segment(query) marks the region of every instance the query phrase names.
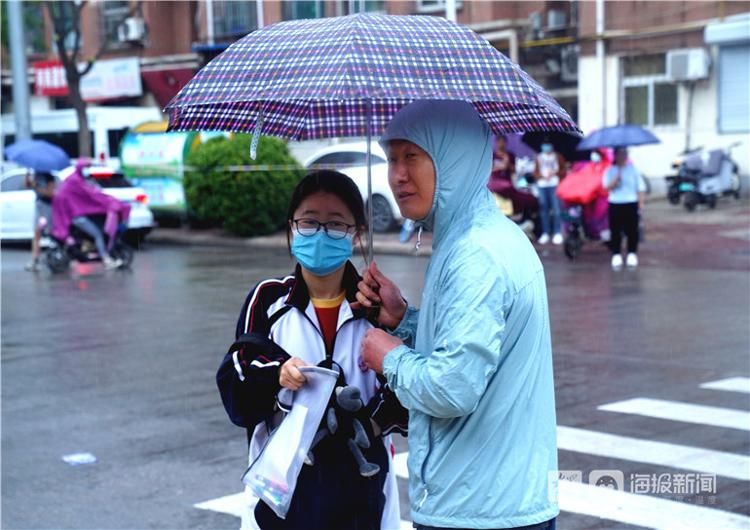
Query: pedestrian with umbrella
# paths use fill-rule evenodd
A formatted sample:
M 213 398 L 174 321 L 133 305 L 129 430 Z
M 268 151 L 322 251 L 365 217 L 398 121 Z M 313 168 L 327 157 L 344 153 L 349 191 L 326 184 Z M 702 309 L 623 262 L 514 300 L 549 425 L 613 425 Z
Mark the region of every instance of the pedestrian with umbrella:
M 362 346 L 366 369 L 383 372 L 396 396 L 410 411 L 410 491 L 413 519 L 420 526 L 507 528 L 535 524 L 552 529 L 559 507 L 548 495 L 549 476 L 557 471 L 551 349 L 543 268 L 527 238 L 516 225 L 498 212 L 486 186 L 491 167 L 491 132 L 502 134 L 532 130 L 578 130 L 565 111 L 523 71 L 474 32 L 438 17 L 362 15 L 282 23 L 259 30 L 234 44 L 197 74 L 168 107 L 171 130 L 218 129 L 270 134 L 295 139 L 378 135 L 390 121 L 382 142 L 389 152 L 389 179 L 402 214 L 436 230 L 417 327 L 417 310 L 406 308 L 397 287 L 380 273 L 370 257 L 356 298 L 365 308 L 379 304 L 378 323 L 400 328 L 393 336 L 380 329 L 370 329 Z M 443 441 L 431 451 L 432 428 Z
M 415 101 L 398 112 L 379 141 L 389 157 L 389 181 L 402 213 L 433 231 L 433 254 L 428 265 L 419 309 L 406 303 L 398 287 L 372 263 L 364 273 L 357 299 L 365 306 L 380 305 L 379 320 L 391 333 L 376 328 L 367 332 L 362 347 L 365 364 L 385 376 L 400 402 L 409 410 L 409 489 L 413 520 L 419 530 L 442 528 L 524 528 L 553 529 L 559 508 L 548 492 L 550 474 L 557 469 L 555 412 L 549 320 L 544 269 L 531 243 L 519 227 L 497 210 L 485 184 L 493 156 L 490 129 L 469 103 L 457 101 Z
M 52 201 L 55 191 L 56 179 L 52 173 L 60 170 L 68 166 L 70 162 L 67 154 L 59 147 L 43 140 L 21 140 L 5 148 L 6 159 L 28 168 L 25 183 L 26 187 L 33 189 L 36 195 L 33 234 L 31 252 L 31 259 L 25 266 L 25 270 L 32 272 L 40 271 L 41 239 L 44 228 L 52 219 Z
M 605 147 L 614 147 L 615 155 L 615 162 L 603 175 L 602 184 L 608 192 L 609 209 L 608 214 L 610 233 L 611 267 L 615 270 L 620 270 L 624 265 L 630 268 L 636 268 L 639 263 L 638 254 L 639 226 L 645 202 L 646 185 L 643 178 L 628 157 L 628 146 L 633 146 L 659 143 L 659 139 L 647 130 L 635 125 L 620 125 L 601 129 L 584 138 L 579 145 L 579 149 L 593 149 Z M 624 260 L 622 254 L 623 233 L 627 241 L 627 254 Z

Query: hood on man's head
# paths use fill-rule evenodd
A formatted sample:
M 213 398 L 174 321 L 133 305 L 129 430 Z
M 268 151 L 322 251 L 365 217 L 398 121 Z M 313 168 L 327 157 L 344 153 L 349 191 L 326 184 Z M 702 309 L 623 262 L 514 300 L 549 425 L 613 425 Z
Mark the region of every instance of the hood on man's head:
M 417 100 L 399 110 L 388 125 L 380 139 L 380 144 L 387 153 L 388 142 L 395 140 L 407 140 L 421 147 L 432 158 L 436 175 L 436 191 L 432 207 L 425 224 L 439 232 L 441 223 L 449 223 L 458 210 L 468 208 L 476 196 L 487 193 L 486 185 L 491 169 L 493 143 L 491 129 L 470 103 L 458 100 Z

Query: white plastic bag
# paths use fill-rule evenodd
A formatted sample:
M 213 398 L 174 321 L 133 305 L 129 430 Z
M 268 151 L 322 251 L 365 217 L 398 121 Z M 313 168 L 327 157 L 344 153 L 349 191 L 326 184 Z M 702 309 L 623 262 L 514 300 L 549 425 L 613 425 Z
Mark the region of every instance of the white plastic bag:
M 319 367 L 308 366 L 299 368 L 306 378 L 305 384 L 295 392 L 291 410 L 272 434 L 258 457 L 245 472 L 242 481 L 282 519 L 286 517 L 296 485 L 297 479 L 327 406 L 338 377 L 337 371 Z

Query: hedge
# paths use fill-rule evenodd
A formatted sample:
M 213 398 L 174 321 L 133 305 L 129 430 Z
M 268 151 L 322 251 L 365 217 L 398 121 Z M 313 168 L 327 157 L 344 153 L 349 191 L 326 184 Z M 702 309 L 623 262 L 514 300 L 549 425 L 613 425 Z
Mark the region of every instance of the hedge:
M 184 186 L 189 215 L 198 224 L 204 226 L 219 226 L 234 234 L 241 236 L 251 236 L 268 234 L 282 227 L 286 220 L 286 212 L 293 188 L 303 175 L 303 170 L 288 150 L 286 143 L 276 138 L 261 137 L 258 145 L 256 161 L 250 159 L 251 136 L 242 134 L 230 138 L 216 138 L 200 145 L 190 153 L 186 160 L 188 168 L 185 173 Z M 265 165 L 278 166 L 269 170 L 237 170 L 230 166 L 248 166 Z

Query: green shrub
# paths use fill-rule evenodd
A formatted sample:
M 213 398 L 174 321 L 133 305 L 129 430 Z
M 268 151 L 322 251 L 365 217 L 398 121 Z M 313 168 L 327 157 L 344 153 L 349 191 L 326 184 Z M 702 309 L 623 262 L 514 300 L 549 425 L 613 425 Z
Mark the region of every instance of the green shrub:
M 293 189 L 303 174 L 303 170 L 288 150 L 286 143 L 276 138 L 260 137 L 255 162 L 250 157 L 251 135 L 234 135 L 231 139 L 215 138 L 199 146 L 189 154 L 186 161 L 189 168 L 185 173 L 184 185 L 189 214 L 202 226 L 219 226 L 234 234 L 242 236 L 264 235 L 279 229 L 285 222 L 287 208 Z M 241 166 L 254 165 L 292 166 L 300 169 L 252 171 L 230 171 L 228 166 Z

